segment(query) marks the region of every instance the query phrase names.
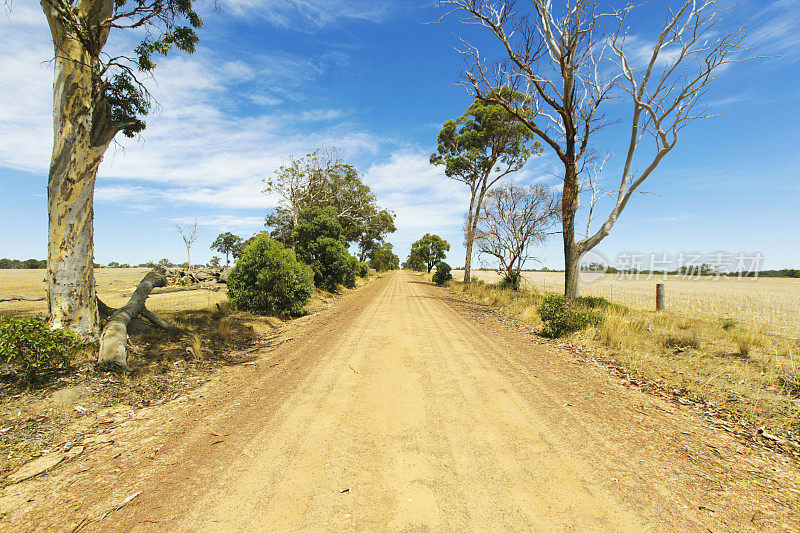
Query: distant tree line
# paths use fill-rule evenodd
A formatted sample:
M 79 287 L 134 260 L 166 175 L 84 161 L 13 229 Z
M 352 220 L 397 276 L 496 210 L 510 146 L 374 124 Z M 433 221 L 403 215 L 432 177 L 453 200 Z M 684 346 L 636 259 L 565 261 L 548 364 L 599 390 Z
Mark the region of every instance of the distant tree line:
M 43 269 L 47 267 L 47 260 L 42 260 L 32 259 L 22 260 L 2 258 L 0 261 L 0 269 Z
M 758 277 L 779 277 L 796 278 L 800 278 L 800 269 L 781 269 L 777 270 L 767 270 L 758 272 Z M 752 272 L 743 274 L 743 277 L 754 277 L 756 273 Z

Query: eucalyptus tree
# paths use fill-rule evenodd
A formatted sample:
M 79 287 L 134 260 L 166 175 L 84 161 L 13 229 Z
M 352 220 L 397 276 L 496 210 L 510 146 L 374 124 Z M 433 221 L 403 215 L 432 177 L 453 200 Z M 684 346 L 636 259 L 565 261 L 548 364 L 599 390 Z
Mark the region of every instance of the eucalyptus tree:
M 85 340 L 97 339 L 99 335 L 99 320 L 93 268 L 93 197 L 98 168 L 108 147 L 118 133 L 131 138 L 145 129 L 144 117 L 151 108 L 151 97 L 137 76 L 151 73 L 156 67 L 155 56 L 167 54 L 173 48 L 192 53 L 198 40 L 196 30 L 202 26 L 201 18 L 194 9 L 194 0 L 39 0 L 52 35 L 54 49 L 54 143 L 48 179 L 48 212 L 49 216 L 47 285 L 50 319 L 53 327 L 68 327 Z M 123 31 L 141 39 L 127 55 L 114 55 L 104 52 L 110 38 L 119 40 Z
M 438 136 L 437 151 L 429 157 L 431 164 L 444 166 L 446 176 L 466 184 L 470 190 L 470 199 L 465 230 L 466 255 L 464 281 L 469 283 L 477 216 L 486 193 L 503 177 L 522 168 L 532 154 L 541 153 L 541 143 L 534 141 L 532 132 L 501 106 L 477 98 L 460 118 L 446 121 Z M 505 88 L 499 88 L 495 91 L 502 94 L 502 98 L 513 101 L 522 108 L 528 98 L 522 93 Z
M 450 244 L 438 235 L 426 233 L 423 237 L 413 243 L 407 260 L 405 264 L 416 271 L 422 264 L 429 274 L 433 268 L 439 261 L 446 259 L 446 252 L 450 250 Z
M 608 234 L 633 195 L 675 147 L 682 129 L 709 114 L 709 108 L 703 105 L 704 96 L 721 71 L 741 57 L 744 30 L 724 30 L 722 0 L 673 0 L 663 23 L 652 37 L 631 31 L 627 20 L 636 7 L 633 2 L 621 3 L 624 7 L 603 11 L 597 0 L 530 0 L 528 13 L 522 12 L 514 0 L 439 0 L 437 4 L 452 13 L 464 14 L 464 22 L 485 28 L 502 50 L 502 61 L 488 64 L 476 46 L 466 42 L 463 52 L 469 64 L 461 81 L 471 94 L 488 103 L 500 105 L 552 150 L 563 165 L 563 179 L 561 213 L 565 268 L 565 295 L 570 299 L 578 296 L 580 256 L 600 243 Z M 575 217 L 580 205 L 581 176 L 597 159 L 598 131 L 611 120 L 626 128 L 626 141 L 620 146 L 622 158 L 612 209 L 597 230 L 576 241 Z M 508 88 L 525 93 L 526 99 L 509 98 L 497 88 Z M 603 105 L 616 98 L 613 106 Z M 618 114 L 607 117 L 606 111 Z
M 214 242 L 211 244 L 210 248 L 225 255 L 226 265 L 227 267 L 229 264 L 229 257 L 233 252 L 235 259 L 237 249 L 243 241 L 242 238 L 230 232 L 226 232 L 218 235 Z

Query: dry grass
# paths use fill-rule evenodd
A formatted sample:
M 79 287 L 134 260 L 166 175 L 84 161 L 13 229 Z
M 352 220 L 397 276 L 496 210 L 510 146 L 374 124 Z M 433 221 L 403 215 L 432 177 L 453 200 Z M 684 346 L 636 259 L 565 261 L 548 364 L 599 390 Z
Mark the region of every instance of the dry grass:
M 800 431 L 800 370 L 797 364 L 800 351 L 800 341 L 770 333 L 750 325 L 739 326 L 718 320 L 694 318 L 670 312 L 654 312 L 614 305 L 600 311 L 604 317 L 603 324 L 568 336 L 567 341 L 590 348 L 597 355 L 611 359 L 625 368 L 668 388 L 728 410 L 756 426 L 764 426 L 776 432 Z M 546 294 L 531 289 L 516 293 L 483 283 L 465 284 L 451 281 L 450 288 L 476 301 L 503 308 L 505 312 L 536 328 L 543 326 L 536 310 Z
M 723 278 L 683 279 L 678 276 L 667 276 L 665 281 L 660 275 L 648 280 L 646 274 L 637 279 L 618 279 L 616 275 L 608 274 L 600 279 L 581 284 L 581 295 L 586 296 L 598 296 L 629 307 L 644 310 L 653 310 L 655 303 L 655 283 L 666 283 L 667 307 L 672 313 L 688 316 L 733 321 L 749 327 L 763 328 L 773 333 L 794 337 L 800 336 L 800 279 L 766 278 L 751 279 Z M 563 272 L 523 272 L 524 287 L 544 292 L 561 292 L 563 285 Z M 473 277 L 492 283 L 499 280 L 499 275 L 493 271 L 473 271 Z M 463 271 L 452 271 L 455 279 L 463 279 Z

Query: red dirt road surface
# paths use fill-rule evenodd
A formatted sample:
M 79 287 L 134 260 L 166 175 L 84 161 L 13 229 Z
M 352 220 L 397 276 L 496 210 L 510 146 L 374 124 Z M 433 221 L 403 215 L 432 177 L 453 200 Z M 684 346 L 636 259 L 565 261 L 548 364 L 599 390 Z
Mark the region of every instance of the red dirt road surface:
M 605 531 L 799 531 L 800 471 L 789 459 L 750 447 L 712 426 L 693 410 L 625 386 L 606 370 L 580 361 L 558 346 L 505 323 L 475 304 L 464 302 L 410 274 L 397 271 L 345 296 L 327 309 L 288 325 L 278 346 L 262 353 L 256 363 L 226 370 L 208 384 L 179 399 L 133 413 L 127 421 L 90 438 L 83 453 L 40 476 L 5 488 L 0 501 L 2 530 L 114 531 L 432 530 Z

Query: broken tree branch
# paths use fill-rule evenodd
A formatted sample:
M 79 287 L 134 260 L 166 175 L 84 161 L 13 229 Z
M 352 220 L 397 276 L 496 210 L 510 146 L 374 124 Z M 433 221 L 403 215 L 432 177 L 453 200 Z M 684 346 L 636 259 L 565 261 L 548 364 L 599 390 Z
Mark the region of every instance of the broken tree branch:
M 9 296 L 7 297 L 0 297 L 0 302 L 19 301 L 43 301 L 47 298 L 42 297 L 34 298 L 36 297 L 13 296 Z
M 113 370 L 127 370 L 127 326 L 133 318 L 144 311 L 153 316 L 150 312 L 145 309 L 145 302 L 151 291 L 157 287 L 163 287 L 167 281 L 164 275 L 165 271 L 162 267 L 158 267 L 147 274 L 140 283 L 127 304 L 113 313 L 106 326 L 101 336 L 98 363 L 100 367 Z

